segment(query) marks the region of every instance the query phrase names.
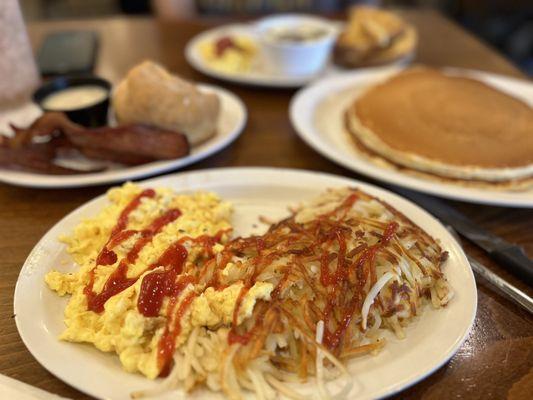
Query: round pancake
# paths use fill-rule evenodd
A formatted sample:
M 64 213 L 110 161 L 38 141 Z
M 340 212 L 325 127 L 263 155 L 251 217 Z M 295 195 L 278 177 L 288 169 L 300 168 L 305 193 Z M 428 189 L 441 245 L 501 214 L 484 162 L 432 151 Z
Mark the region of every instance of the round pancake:
M 428 181 L 454 185 L 471 188 L 496 190 L 501 191 L 520 192 L 533 189 L 533 176 L 529 177 L 496 181 L 491 181 L 471 179 L 465 179 L 448 177 L 406 167 L 384 158 L 375 152 L 366 147 L 359 141 L 355 135 L 349 134 L 352 141 L 357 155 L 366 161 L 384 169 L 394 170 L 410 176 Z
M 395 75 L 385 82 L 371 88 L 354 102 L 347 111 L 347 124 L 349 129 L 365 146 L 390 161 L 413 169 L 453 178 L 497 181 L 528 177 L 533 175 L 533 111 L 530 106 L 479 81 L 464 77 L 448 76 L 436 70 L 421 68 L 414 68 Z

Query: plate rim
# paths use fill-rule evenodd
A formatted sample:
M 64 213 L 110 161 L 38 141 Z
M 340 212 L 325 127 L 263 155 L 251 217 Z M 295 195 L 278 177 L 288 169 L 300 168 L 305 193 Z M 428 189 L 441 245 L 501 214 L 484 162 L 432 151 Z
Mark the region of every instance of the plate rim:
M 275 177 L 279 178 L 279 174 L 283 174 L 285 178 L 290 174 L 296 179 L 297 177 L 324 182 L 328 181 L 333 185 L 355 185 L 379 198 L 384 194 L 395 202 L 394 207 L 403 213 L 405 207 L 422 214 L 423 218 L 435 225 L 452 245 L 464 268 L 471 291 L 472 301 L 464 305 L 470 308 L 468 316 L 468 324 L 463 325 L 460 336 L 456 336 L 452 345 L 442 357 L 436 360 L 421 373 L 417 373 L 415 378 L 406 378 L 402 381 L 389 386 L 388 390 L 377 397 L 381 399 L 398 393 L 420 382 L 435 372 L 445 364 L 453 357 L 469 336 L 473 327 L 477 311 L 478 300 L 477 287 L 473 272 L 462 247 L 438 220 L 417 204 L 389 190 L 358 180 L 338 175 L 301 169 L 265 167 L 226 167 L 181 172 L 135 182 L 142 186 L 153 185 L 165 185 L 165 181 L 200 177 L 207 174 L 218 176 L 238 174 L 259 175 L 264 179 Z M 51 227 L 39 240 L 29 253 L 18 275 L 13 297 L 13 309 L 17 331 L 26 348 L 40 365 L 58 379 L 81 392 L 99 398 L 95 391 L 79 386 L 74 379 L 61 377 L 62 373 L 48 368 L 44 359 L 29 344 L 33 341 L 27 336 L 28 332 L 21 330 L 22 323 L 17 316 L 23 300 L 21 290 L 26 274 L 27 265 L 36 252 L 49 238 L 53 231 L 58 229 L 68 219 L 99 202 L 105 201 L 106 191 L 104 193 L 89 200 L 68 213 Z M 212 178 L 206 180 L 213 182 Z
M 200 88 L 211 90 L 231 101 L 238 110 L 241 116 L 233 130 L 219 141 L 214 143 L 200 152 L 172 160 L 161 160 L 137 166 L 127 167 L 112 171 L 109 176 L 100 172 L 75 175 L 58 175 L 42 174 L 25 171 L 10 170 L 6 168 L 0 168 L 0 183 L 21 187 L 51 189 L 75 188 L 114 184 L 131 180 L 146 179 L 152 176 L 184 168 L 207 158 L 223 150 L 236 140 L 245 130 L 248 120 L 248 110 L 243 100 L 235 93 L 218 85 L 197 83 Z M 216 138 L 216 135 L 208 139 L 206 143 Z M 164 165 L 149 165 L 153 163 L 161 163 Z
M 346 168 L 351 171 L 384 183 L 409 189 L 453 200 L 457 200 L 471 203 L 522 208 L 533 208 L 533 191 L 530 198 L 513 197 L 514 192 L 508 191 L 487 190 L 485 194 L 483 189 L 463 187 L 450 184 L 428 181 L 392 170 L 387 169 L 358 158 L 350 159 L 345 155 L 339 152 L 336 146 L 324 140 L 322 136 L 314 126 L 314 122 L 309 122 L 301 111 L 304 107 L 309 108 L 309 102 L 314 101 L 313 107 L 317 107 L 320 102 L 324 100 L 325 96 L 338 92 L 336 88 L 327 92 L 328 86 L 337 86 L 343 81 L 349 85 L 354 80 L 363 79 L 366 75 L 366 79 L 379 79 L 380 74 L 393 74 L 404 69 L 404 67 L 392 66 L 365 68 L 322 78 L 301 89 L 295 93 L 291 99 L 289 107 L 289 116 L 292 126 L 300 138 L 315 151 L 331 161 Z M 453 67 L 443 67 L 444 70 L 476 78 L 490 79 L 508 81 L 514 84 L 526 84 L 533 88 L 533 84 L 526 80 L 479 70 Z M 312 129 L 308 129 L 307 124 L 313 125 Z M 506 197 L 497 196 L 502 194 Z M 363 164 L 355 165 L 359 162 Z

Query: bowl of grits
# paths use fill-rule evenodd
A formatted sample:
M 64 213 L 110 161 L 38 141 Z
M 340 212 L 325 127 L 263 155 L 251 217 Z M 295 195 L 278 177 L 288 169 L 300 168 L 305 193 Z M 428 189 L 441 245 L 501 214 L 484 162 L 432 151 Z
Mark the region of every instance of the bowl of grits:
M 323 18 L 312 16 L 296 14 L 282 14 L 261 19 L 256 24 L 256 31 L 265 59 L 272 70 L 282 74 L 297 76 L 314 74 L 318 72 L 325 66 L 338 32 L 336 25 Z
M 68 117 L 72 121 L 87 127 L 96 127 L 106 125 L 109 103 L 111 84 L 107 81 L 101 78 L 93 76 L 79 77 L 64 77 L 59 77 L 47 82 L 36 91 L 33 96 L 33 100 L 46 112 L 64 112 Z

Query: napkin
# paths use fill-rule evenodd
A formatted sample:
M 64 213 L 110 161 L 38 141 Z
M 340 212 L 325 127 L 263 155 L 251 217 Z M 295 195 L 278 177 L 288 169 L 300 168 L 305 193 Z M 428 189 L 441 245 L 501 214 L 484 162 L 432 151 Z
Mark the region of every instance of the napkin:
M 66 400 L 67 398 L 56 395 L 8 377 L 4 375 L 0 374 L 0 399 L 34 400 Z

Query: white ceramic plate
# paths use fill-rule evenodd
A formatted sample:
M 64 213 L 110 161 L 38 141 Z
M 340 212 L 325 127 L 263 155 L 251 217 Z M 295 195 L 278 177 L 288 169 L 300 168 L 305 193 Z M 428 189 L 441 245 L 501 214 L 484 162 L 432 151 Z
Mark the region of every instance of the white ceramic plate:
M 45 188 L 61 188 L 87 186 L 104 184 L 142 178 L 181 168 L 201 160 L 225 148 L 239 136 L 245 126 L 247 118 L 247 112 L 244 103 L 233 93 L 219 87 L 210 85 L 199 85 L 202 90 L 214 92 L 218 95 L 221 101 L 221 106 L 216 135 L 204 142 L 192 148 L 188 156 L 173 160 L 158 161 L 131 167 L 122 166 L 95 173 L 68 175 L 52 175 L 17 171 L 0 168 L 0 182 L 21 186 Z M 0 114 L 0 128 L 13 121 L 22 126 L 28 125 L 40 114 L 36 106 L 30 105 L 17 112 Z
M 323 70 L 316 74 L 299 76 L 283 75 L 269 71 L 263 67 L 263 63 L 260 60 L 261 54 L 258 55 L 259 59 L 254 64 L 250 71 L 243 73 L 232 73 L 220 71 L 214 68 L 203 60 L 200 50 L 201 43 L 213 41 L 223 36 L 232 35 L 241 35 L 249 37 L 253 39 L 252 26 L 249 24 L 230 24 L 214 28 L 203 32 L 195 36 L 189 41 L 185 49 L 185 56 L 190 65 L 199 71 L 209 76 L 219 79 L 236 83 L 267 87 L 290 88 L 301 87 L 321 77 L 337 73 L 340 70 L 330 63 Z M 332 22 L 332 24 L 338 25 L 338 23 Z
M 357 151 L 343 124 L 343 115 L 346 108 L 365 88 L 378 82 L 399 71 L 397 67 L 364 69 L 324 79 L 298 92 L 291 102 L 290 111 L 291 121 L 300 137 L 318 152 L 333 161 L 354 171 L 388 183 L 439 196 L 470 202 L 517 207 L 533 207 L 533 190 L 518 192 L 473 188 L 427 180 L 384 167 L 368 161 Z M 533 106 L 533 84 L 526 81 L 478 71 L 453 69 L 447 69 L 452 73 L 474 77 L 527 102 Z
M 445 363 L 459 348 L 469 333 L 476 312 L 477 294 L 473 275 L 462 249 L 441 224 L 426 212 L 403 198 L 373 186 L 349 179 L 330 175 L 293 170 L 256 168 L 234 168 L 191 172 L 162 177 L 142 182 L 143 186 L 154 187 L 167 186 L 181 192 L 200 190 L 213 191 L 234 204 L 235 212 L 233 222 L 237 235 L 257 233 L 266 226 L 257 227 L 259 214 L 277 219 L 288 215 L 287 207 L 312 198 L 330 187 L 359 187 L 371 194 L 379 197 L 398 209 L 438 240 L 450 254 L 444 272 L 456 295 L 445 309 L 435 311 L 429 308 L 406 329 L 407 338 L 401 341 L 390 335 L 385 349 L 376 356 L 367 356 L 351 361 L 349 367 L 357 383 L 348 398 L 366 399 L 383 397 L 397 392 L 423 379 Z M 57 242 L 58 235 L 70 232 L 82 219 L 98 212 L 107 202 L 103 195 L 77 209 L 60 221 L 43 237 L 30 254 L 21 271 L 15 291 L 14 308 L 17 327 L 24 342 L 36 359 L 49 371 L 72 386 L 95 397 L 117 400 L 128 400 L 130 391 L 149 388 L 157 384 L 139 375 L 128 374 L 122 370 L 116 356 L 100 352 L 91 346 L 61 342 L 56 338 L 64 328 L 63 311 L 67 300 L 60 298 L 45 286 L 43 278 L 50 269 L 58 269 L 64 272 L 75 270 L 72 260 L 65 264 L 61 260 L 70 260 L 63 245 Z M 213 399 L 222 397 L 205 390 L 196 391 L 190 395 L 178 390 L 160 399 L 208 398 Z M 310 383 L 298 386 L 299 390 L 313 393 L 314 387 Z

